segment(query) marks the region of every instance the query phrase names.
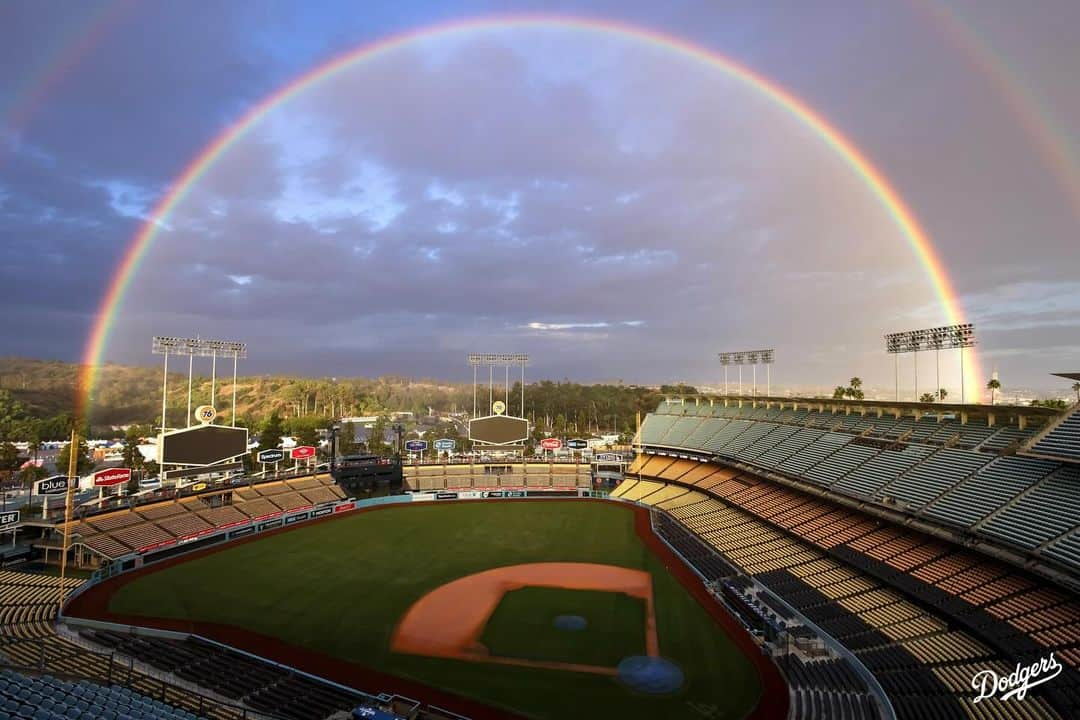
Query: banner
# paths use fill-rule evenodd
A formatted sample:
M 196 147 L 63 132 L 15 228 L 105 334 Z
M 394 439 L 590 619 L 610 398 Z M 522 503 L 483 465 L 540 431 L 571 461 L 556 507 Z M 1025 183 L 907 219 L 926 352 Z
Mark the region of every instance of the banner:
M 99 471 L 92 475 L 94 487 L 108 487 L 127 483 L 131 480 L 132 470 L 127 468 L 112 468 Z

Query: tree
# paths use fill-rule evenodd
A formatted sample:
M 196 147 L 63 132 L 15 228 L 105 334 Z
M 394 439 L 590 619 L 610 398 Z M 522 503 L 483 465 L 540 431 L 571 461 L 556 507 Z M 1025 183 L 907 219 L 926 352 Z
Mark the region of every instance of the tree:
M 838 386 L 834 389 L 832 397 L 835 399 L 842 399 L 847 396 L 847 389 L 842 386 Z
M 35 482 L 48 476 L 48 472 L 44 468 L 31 464 L 20 470 L 17 476 L 21 485 L 25 487 L 31 486 Z
M 922 394 L 920 398 L 920 402 L 927 403 L 933 403 L 935 400 L 935 394 L 928 392 Z
M 1072 389 L 1076 394 L 1077 398 L 1077 402 L 1080 403 L 1080 382 L 1076 382 L 1072 385 Z
M 3 472 L 8 480 L 13 479 L 16 471 L 18 470 L 21 463 L 17 448 L 12 444 L 6 442 L 0 445 L 0 472 Z
M 85 441 L 80 438 L 76 451 L 76 474 L 80 476 L 85 474 L 94 468 L 94 463 L 90 456 L 89 449 Z M 69 466 L 72 448 L 70 442 L 61 449 L 56 461 L 57 471 L 61 474 L 67 474 Z
M 281 439 L 285 432 L 280 415 L 276 411 L 271 414 L 258 437 L 259 449 L 263 450 L 276 448 L 281 445 Z
M 137 471 L 142 471 L 144 462 L 143 457 L 138 447 L 142 437 L 137 426 L 131 425 L 125 433 L 122 461 L 124 467 Z
M 861 389 L 863 382 L 859 377 L 853 377 L 849 382 L 850 387 L 854 390 L 858 390 Z
M 991 405 L 995 404 L 996 392 L 1001 388 L 1001 384 L 999 380 L 995 378 L 993 378 L 987 383 L 986 387 L 991 391 Z
M 367 444 L 368 452 L 379 455 L 384 455 L 388 454 L 388 448 L 384 441 L 384 436 L 389 422 L 385 416 L 380 414 L 376 419 L 372 427 L 369 432 Z
M 317 430 L 311 426 L 306 424 L 300 427 L 295 436 L 299 446 L 308 446 L 319 447 L 319 439 Z
M 338 445 L 338 451 L 340 455 L 349 455 L 356 454 L 359 448 L 359 444 L 356 439 L 356 431 L 355 424 L 351 422 L 347 422 L 342 425 L 339 431 L 337 443 Z
M 938 399 L 942 401 L 944 401 L 944 400 L 948 394 L 947 390 L 944 388 L 939 388 L 938 393 Z
M 1067 402 L 1060 398 L 1050 398 L 1046 399 L 1036 399 L 1031 401 L 1031 407 L 1040 407 L 1063 410 L 1067 408 Z

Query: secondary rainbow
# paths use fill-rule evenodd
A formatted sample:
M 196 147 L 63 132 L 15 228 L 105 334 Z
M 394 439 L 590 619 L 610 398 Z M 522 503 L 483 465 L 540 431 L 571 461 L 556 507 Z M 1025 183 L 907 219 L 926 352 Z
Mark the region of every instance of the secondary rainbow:
M 259 102 L 206 146 L 185 169 L 132 240 L 108 285 L 85 347 L 77 408 L 81 416 L 89 408 L 98 368 L 103 359 L 112 326 L 122 304 L 126 290 L 141 261 L 170 214 L 201 176 L 238 140 L 259 123 L 271 110 L 353 66 L 410 44 L 432 38 L 485 31 L 521 29 L 547 29 L 571 32 L 606 34 L 643 42 L 709 65 L 763 95 L 811 130 L 855 171 L 893 219 L 924 268 L 950 324 L 966 321 L 946 270 L 919 221 L 887 179 L 853 143 L 810 106 L 778 84 L 727 57 L 686 40 L 654 30 L 602 19 L 543 15 L 516 15 L 480 17 L 420 28 L 390 36 L 341 55 L 305 73 Z M 977 359 L 972 358 L 972 370 L 966 382 L 968 397 L 977 398 L 980 374 Z

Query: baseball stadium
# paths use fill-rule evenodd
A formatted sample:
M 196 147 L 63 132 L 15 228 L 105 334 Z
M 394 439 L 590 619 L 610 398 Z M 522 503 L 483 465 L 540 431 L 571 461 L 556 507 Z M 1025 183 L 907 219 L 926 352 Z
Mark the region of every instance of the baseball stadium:
M 1069 21 L 1025 8 L 964 29 L 940 3 L 785 4 L 747 20 L 726 4 L 709 23 L 697 15 L 711 3 L 639 3 L 621 20 L 537 12 L 470 18 L 454 3 L 440 3 L 431 26 L 415 27 L 422 3 L 341 3 L 336 15 L 297 3 L 223 3 L 224 15 L 178 3 L 134 3 L 101 1 L 83 38 L 74 6 L 13 2 L 60 36 L 0 24 L 8 61 L 66 50 L 26 75 L 25 101 L 0 108 L 0 166 L 10 158 L 0 188 L 8 294 L 4 341 L 38 352 L 47 386 L 33 388 L 21 360 L 0 377 L 0 502 L 0 718 L 27 720 L 1070 720 L 1080 717 L 1080 372 L 1060 372 L 1077 396 L 1035 397 L 1050 384 L 1001 388 L 996 360 L 1039 380 L 1075 358 L 1076 259 L 1050 244 L 1075 245 L 1080 183 L 1068 134 L 1026 96 L 1053 96 Z M 684 385 L 714 371 L 711 342 L 759 342 L 771 332 L 805 384 L 773 385 L 773 350 L 719 354 L 724 386 Z M 559 356 L 540 372 L 567 380 L 526 383 L 527 353 L 469 353 L 473 393 L 436 358 L 484 343 Z M 248 342 L 149 334 L 157 323 L 274 345 L 246 379 L 237 372 Z M 1029 49 L 1043 73 L 1016 71 L 1017 98 L 999 101 L 992 60 Z M 1015 115 L 1065 179 L 1059 183 L 1006 141 Z M 41 105 L 58 118 L 33 134 L 9 122 Z M 963 305 L 977 311 L 994 351 L 982 356 Z M 919 352 L 936 360 L 933 392 L 919 393 Z M 924 14 L 947 22 L 920 46 L 913 19 Z M 955 34 L 972 57 L 961 71 L 943 61 Z M 867 366 L 890 381 L 829 388 Z M 913 353 L 914 393 L 901 392 L 900 354 Z M 941 357 L 959 351 L 959 383 L 941 377 Z M 101 71 L 66 78 L 101 46 Z M 878 322 L 931 327 L 886 335 L 883 357 Z M 54 86 L 81 104 L 76 114 L 51 105 Z M 828 115 L 786 88 L 791 87 L 837 105 Z M 998 40 L 1040 19 L 1044 34 Z M 952 245 L 933 243 L 915 209 Z M 627 24 L 651 13 L 667 31 Z M 135 356 L 151 337 L 155 368 Z M 968 273 L 955 287 L 945 260 Z
M 41 526 L 38 550 L 55 563 L 67 538 L 69 563 L 92 571 L 87 580 L 55 577 L 4 570 L 2 658 L 8 667 L 7 687 L 30 693 L 61 685 L 99 709 L 127 700 L 148 712 L 173 716 L 297 718 L 358 717 L 457 718 L 689 717 L 718 718 L 1071 718 L 1080 710 L 1076 684 L 1080 650 L 1080 534 L 1080 410 L 968 405 L 949 411 L 918 403 L 697 395 L 668 397 L 640 423 L 627 465 L 606 461 L 406 462 L 378 493 L 360 492 L 345 462 L 326 472 L 271 476 L 242 486 L 210 483 L 173 497 Z M 1015 670 L 1052 676 L 1018 703 L 991 696 Z M 87 679 L 123 690 L 89 691 Z

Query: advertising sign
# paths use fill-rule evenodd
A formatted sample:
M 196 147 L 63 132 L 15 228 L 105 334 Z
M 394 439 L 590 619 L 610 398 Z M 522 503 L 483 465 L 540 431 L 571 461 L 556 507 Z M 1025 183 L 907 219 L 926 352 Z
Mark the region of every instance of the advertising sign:
M 420 452 L 426 450 L 428 446 L 428 442 L 423 440 L 410 440 L 405 442 L 405 450 L 412 452 Z
M 458 498 L 458 492 L 439 492 L 434 495 L 437 500 L 454 499 Z
M 561 439 L 557 438 L 543 438 L 540 442 L 541 448 L 545 450 L 557 450 L 561 448 L 563 444 Z
M 290 449 L 290 458 L 295 459 L 307 459 L 315 457 L 316 453 L 316 448 L 312 446 L 298 446 Z
M 124 484 L 130 481 L 133 470 L 126 468 L 112 468 L 99 471 L 92 475 L 94 487 L 106 487 Z
M 453 439 L 445 438 L 435 440 L 434 444 L 434 448 L 439 451 L 449 451 L 454 449 L 456 443 Z
M 603 453 L 596 456 L 597 462 L 605 462 L 616 463 L 621 461 L 620 455 L 613 453 Z
M 6 511 L 0 512 L 0 528 L 6 528 L 6 526 L 13 525 L 19 522 L 20 516 L 20 511 L 17 510 L 13 511 Z
M 286 516 L 284 520 L 284 525 L 289 525 L 300 521 L 307 520 L 309 516 L 309 512 L 303 512 L 294 515 Z
M 311 512 L 311 517 L 316 518 L 332 514 L 334 509 L 328 505 L 316 509 Z
M 65 476 L 55 476 L 38 481 L 36 487 L 36 494 L 41 495 L 53 495 L 62 494 L 66 492 L 69 486 L 69 479 Z
M 284 450 L 275 448 L 276 449 L 271 449 L 261 450 L 257 455 L 257 459 L 259 463 L 276 463 L 285 459 L 285 454 Z
M 196 408 L 195 415 L 200 422 L 204 424 L 210 424 L 217 416 L 217 411 L 212 405 L 201 405 Z
M 572 449 L 578 450 L 587 448 L 588 444 L 586 440 L 582 439 L 572 439 L 566 442 L 567 448 Z

